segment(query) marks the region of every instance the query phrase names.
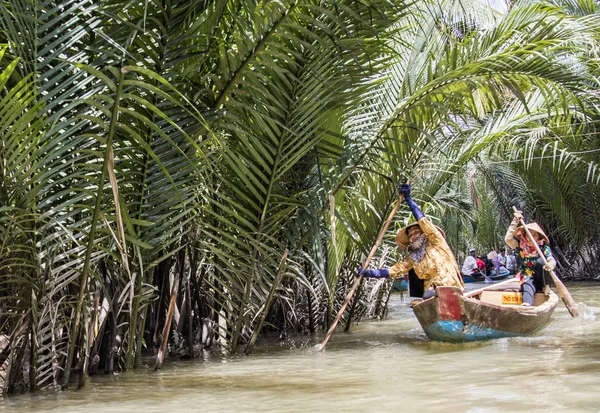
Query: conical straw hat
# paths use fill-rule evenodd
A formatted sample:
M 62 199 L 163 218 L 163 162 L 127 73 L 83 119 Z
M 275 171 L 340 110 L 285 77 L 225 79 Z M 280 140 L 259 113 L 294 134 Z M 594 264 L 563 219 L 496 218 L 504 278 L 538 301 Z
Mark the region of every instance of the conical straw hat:
M 544 239 L 546 244 L 548 244 L 549 240 L 547 236 L 539 225 L 535 222 L 531 222 L 531 223 L 526 224 L 526 226 L 529 230 L 530 231 L 537 232 Z M 525 236 L 526 236 L 525 231 L 524 231 L 522 226 L 520 226 L 516 229 Z M 522 237 L 516 232 L 515 233 L 515 237 L 520 238 Z

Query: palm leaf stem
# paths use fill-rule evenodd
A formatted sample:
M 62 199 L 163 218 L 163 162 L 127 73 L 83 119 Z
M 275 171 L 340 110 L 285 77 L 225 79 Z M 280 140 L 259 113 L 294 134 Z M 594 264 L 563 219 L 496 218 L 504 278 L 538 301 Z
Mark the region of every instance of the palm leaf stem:
M 353 301 L 349 311 L 345 326 L 343 330 L 344 332 L 348 332 L 350 330 L 355 311 L 357 306 L 360 301 L 360 298 L 364 289 L 364 278 L 363 278 L 360 283 L 356 293 L 354 297 L 353 296 Z
M 154 370 L 157 370 L 161 368 L 164 358 L 168 342 L 170 328 L 175 309 L 178 292 L 181 273 L 181 269 L 184 267 L 183 263 L 179 263 L 179 269 L 175 273 L 167 314 L 161 338 L 161 344 L 156 359 Z M 185 249 L 180 251 L 185 253 Z M 180 254 L 180 256 L 184 254 Z
M 257 234 L 262 234 L 268 217 L 268 208 L 271 204 L 272 197 L 274 196 L 274 185 L 277 179 L 278 169 L 282 161 L 282 153 L 284 145 L 284 138 L 280 137 L 277 148 L 277 152 L 274 158 L 273 164 L 269 181 L 264 197 L 264 202 L 259 223 L 257 227 Z M 250 263 L 250 267 L 252 272 L 246 282 L 241 308 L 242 312 L 238 318 L 232 339 L 232 353 L 235 353 L 237 346 L 237 342 L 240 335 L 243 324 L 246 318 L 244 315 L 244 308 L 250 297 L 255 276 L 256 270 L 256 263 L 259 252 L 258 246 L 261 244 L 258 238 L 256 244 L 253 244 L 253 248 Z
M 124 79 L 126 70 L 123 67 L 119 72 L 119 77 L 113 109 L 107 138 L 102 171 L 98 181 L 98 188 L 92 221 L 90 231 L 88 237 L 88 242 L 84 264 L 80 278 L 79 287 L 79 295 L 71 332 L 70 337 L 70 343 L 62 388 L 66 390 L 70 377 L 70 372 L 73 361 L 75 349 L 78 340 L 81 317 L 92 253 L 95 242 L 95 235 L 100 213 L 105 178 L 108 174 L 109 159 L 112 152 L 112 144 L 119 113 L 121 95 L 123 90 Z M 86 374 L 82 370 L 81 374 Z
M 269 294 L 265 302 L 264 307 L 259 320 L 253 332 L 252 336 L 247 345 L 245 350 L 245 354 L 247 355 L 251 354 L 261 330 L 267 315 L 272 303 L 276 291 L 279 287 L 284 274 L 284 271 L 288 255 L 288 249 L 286 248 L 282 256 L 279 267 L 276 274 L 274 283 L 271 287 Z
M 138 337 L 138 322 L 141 302 L 140 290 L 146 278 L 146 275 L 141 254 L 140 248 L 136 246 L 135 250 L 139 260 L 139 266 L 135 284 L 134 289 L 135 298 L 130 313 L 131 330 L 125 362 L 125 370 L 130 370 L 136 364 L 135 360 L 139 360 L 140 354 L 142 348 L 144 328 L 147 314 L 147 307 L 144 307 L 144 313 L 142 317 L 142 324 L 139 328 L 140 333 L 143 337 Z M 136 220 L 142 220 L 145 196 L 145 191 L 149 182 L 150 164 L 151 157 L 147 151 L 143 151 L 143 164 L 140 173 L 142 177 L 139 186 L 139 191 L 136 202 L 138 206 L 135 217 Z M 153 144 L 155 134 L 152 129 L 149 129 L 147 146 L 151 148 Z M 134 225 L 135 235 L 139 235 L 142 229 L 141 224 Z M 152 124 L 156 123 L 156 115 L 153 111 L 150 120 Z M 155 99 L 150 102 L 154 107 L 156 103 Z M 156 80 L 154 80 L 155 85 L 156 87 Z
M 227 96 L 232 88 L 235 84 L 238 77 L 248 65 L 248 64 L 265 46 L 270 37 L 275 33 L 281 24 L 286 20 L 288 15 L 297 7 L 298 0 L 296 0 L 290 4 L 289 7 L 271 27 L 267 33 L 263 35 L 243 61 L 239 64 L 238 68 L 234 71 L 223 88 L 220 94 L 215 101 L 214 108 L 218 109 L 221 105 L 223 101 Z
M 138 368 L 141 363 L 141 356 L 142 348 L 144 341 L 144 335 L 148 314 L 148 310 L 149 306 L 145 305 L 140 316 L 138 310 L 138 318 L 141 317 L 141 323 L 139 326 L 139 333 L 140 335 L 137 341 L 133 366 L 134 368 Z M 138 288 L 136 286 L 138 293 L 142 284 L 142 280 L 140 280 Z M 150 273 L 148 279 L 151 279 L 152 273 Z M 151 271 L 154 272 L 156 268 L 152 268 Z

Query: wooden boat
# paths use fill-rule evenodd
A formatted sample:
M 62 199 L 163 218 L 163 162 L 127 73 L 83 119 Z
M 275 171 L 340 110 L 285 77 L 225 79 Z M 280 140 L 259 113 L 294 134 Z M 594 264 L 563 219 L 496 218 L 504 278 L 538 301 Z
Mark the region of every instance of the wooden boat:
M 392 287 L 394 291 L 407 291 L 408 289 L 408 281 L 398 278 L 393 281 L 393 283 Z
M 474 277 L 469 275 L 462 275 L 463 282 L 466 283 L 481 282 L 485 281 L 485 278 L 482 276 L 478 277 Z
M 500 274 L 492 273 L 492 274 L 488 276 L 493 282 L 498 281 L 506 279 L 510 276 L 514 276 L 514 274 L 511 274 L 508 272 Z
M 434 341 L 453 342 L 469 342 L 506 337 L 528 335 L 533 333 L 547 324 L 558 302 L 558 296 L 552 292 L 547 295 L 539 293 L 535 295 L 535 306 L 522 306 L 518 281 L 513 279 L 463 295 L 459 288 L 453 287 L 437 287 L 437 296 L 420 302 L 413 306 L 413 311 L 429 339 Z
M 462 275 L 463 281 L 465 283 L 479 282 L 483 282 L 486 281 L 485 277 L 481 276 L 476 277 L 467 275 Z M 512 275 L 509 273 L 504 273 L 502 274 L 494 274 L 487 277 L 487 278 L 493 282 L 499 281 L 507 278 Z

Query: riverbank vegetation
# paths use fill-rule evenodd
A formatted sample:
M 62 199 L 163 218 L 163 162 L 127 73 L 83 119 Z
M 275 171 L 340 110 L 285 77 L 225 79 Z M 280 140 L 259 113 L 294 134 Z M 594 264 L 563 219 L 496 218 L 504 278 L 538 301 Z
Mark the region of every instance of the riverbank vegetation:
M 218 348 L 228 353 L 251 352 L 261 332 L 320 332 L 328 327 L 397 197 L 399 184 L 410 178 L 415 197 L 428 215 L 445 228 L 450 245 L 460 257 L 470 242 L 483 247 L 499 247 L 514 204 L 540 223 L 551 236 L 563 277 L 596 279 L 600 247 L 599 216 L 600 142 L 597 138 L 600 10 L 596 1 L 513 2 L 495 10 L 479 1 L 296 0 L 64 1 L 4 0 L 0 7 L 0 357 L 2 392 L 83 385 L 86 375 L 138 367 L 143 353 L 156 351 L 156 369 L 169 349 L 193 358 L 200 348 Z M 368 282 L 346 316 L 345 324 L 365 315 L 383 317 L 390 282 Z M 372 265 L 384 265 L 400 258 L 393 242 L 395 231 L 410 221 L 409 211 L 400 209 Z

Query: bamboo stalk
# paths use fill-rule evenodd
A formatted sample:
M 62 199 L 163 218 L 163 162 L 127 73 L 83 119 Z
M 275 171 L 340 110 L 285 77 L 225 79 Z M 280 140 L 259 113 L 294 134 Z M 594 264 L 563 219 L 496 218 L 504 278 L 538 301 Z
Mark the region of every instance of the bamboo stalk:
M 554 282 L 557 289 L 558 294 L 564 303 L 572 317 L 576 317 L 580 314 L 577 308 L 577 305 L 567 289 L 557 276 L 554 271 L 548 271 L 550 274 Z M 533 237 L 530 231 L 526 226 L 525 222 L 522 218 L 519 220 L 531 242 L 534 245 L 539 256 L 542 260 L 545 265 L 549 264 L 545 256 L 541 250 L 538 244 Z M 518 212 L 517 208 L 513 206 L 513 211 Z
M 319 346 L 317 351 L 322 351 L 325 347 L 350 301 L 356 290 L 363 278 L 361 273 L 356 279 L 339 311 L 328 331 L 325 338 Z M 380 232 L 376 242 L 373 246 L 367 258 L 362 266 L 362 270 L 365 270 L 374 256 L 382 240 L 404 197 L 400 195 Z

